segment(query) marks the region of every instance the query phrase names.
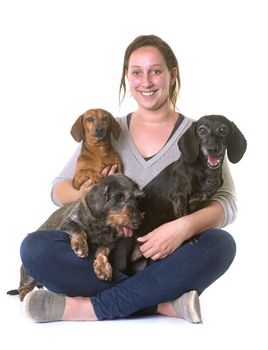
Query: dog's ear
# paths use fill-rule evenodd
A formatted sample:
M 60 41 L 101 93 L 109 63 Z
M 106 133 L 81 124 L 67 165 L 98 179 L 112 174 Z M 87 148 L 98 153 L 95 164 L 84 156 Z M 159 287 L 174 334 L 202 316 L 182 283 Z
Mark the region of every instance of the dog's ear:
M 239 162 L 242 158 L 246 150 L 247 146 L 247 142 L 243 134 L 233 122 L 232 121 L 232 125 L 233 131 L 231 136 L 230 136 L 227 148 L 227 152 L 228 158 L 230 162 L 235 163 Z
M 178 142 L 178 146 L 181 152 L 181 155 L 186 162 L 191 164 L 197 159 L 199 152 L 199 145 L 195 134 L 196 122 L 193 122 L 192 124 L 181 137 Z
M 111 130 L 113 137 L 117 140 L 118 140 L 121 130 L 121 128 L 119 124 L 114 117 L 110 114 L 111 120 Z
M 86 202 L 82 197 L 80 200 L 76 202 L 76 203 L 70 212 L 66 217 L 61 224 L 60 229 L 64 230 L 67 225 L 67 228 L 70 228 L 70 224 L 71 222 L 75 222 L 80 228 L 84 230 L 88 227 L 90 226 L 90 221 L 92 217 L 89 210 L 88 206 Z
M 106 205 L 108 201 L 108 185 L 102 181 L 93 186 L 93 188 L 87 193 L 85 197 L 85 201 L 93 216 L 96 218 L 100 217 L 105 213 L 106 209 Z
M 84 139 L 84 134 L 83 119 L 84 115 L 80 115 L 77 119 L 73 125 L 71 129 L 71 134 L 75 141 L 79 142 Z

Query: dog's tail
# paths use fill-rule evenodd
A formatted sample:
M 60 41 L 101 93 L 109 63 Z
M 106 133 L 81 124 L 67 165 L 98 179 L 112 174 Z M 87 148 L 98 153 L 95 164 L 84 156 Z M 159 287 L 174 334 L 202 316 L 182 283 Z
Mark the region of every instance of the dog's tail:
M 11 295 L 18 295 L 19 294 L 19 290 L 17 289 L 14 289 L 7 291 L 6 294 Z

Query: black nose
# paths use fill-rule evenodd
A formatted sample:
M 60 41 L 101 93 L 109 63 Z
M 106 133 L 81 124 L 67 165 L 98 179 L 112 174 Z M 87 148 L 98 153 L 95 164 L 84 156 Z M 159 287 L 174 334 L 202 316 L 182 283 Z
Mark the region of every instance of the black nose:
M 212 153 L 216 153 L 219 149 L 220 148 L 216 145 L 208 145 L 207 147 L 207 151 Z
M 95 127 L 95 136 L 100 136 L 98 137 L 103 136 L 104 132 L 104 128 L 102 126 L 98 125 Z
M 138 227 L 141 223 L 141 218 L 135 215 L 134 218 L 133 216 L 131 221 L 134 227 Z

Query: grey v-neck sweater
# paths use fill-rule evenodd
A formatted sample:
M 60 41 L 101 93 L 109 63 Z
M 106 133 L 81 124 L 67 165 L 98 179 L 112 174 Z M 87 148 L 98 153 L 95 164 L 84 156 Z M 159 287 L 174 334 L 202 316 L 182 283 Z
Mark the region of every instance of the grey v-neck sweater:
M 124 117 L 117 119 L 121 127 L 121 133 L 118 141 L 113 141 L 113 146 L 120 156 L 122 160 L 124 168 L 124 174 L 128 176 L 138 183 L 142 188 L 145 186 L 167 166 L 179 158 L 180 154 L 177 143 L 182 134 L 188 129 L 192 123 L 192 120 L 188 118 L 184 118 L 179 126 L 167 142 L 160 151 L 148 160 L 145 160 L 143 156 L 139 152 L 136 147 L 129 132 L 127 121 L 127 117 Z
M 121 132 L 118 140 L 113 140 L 113 147 L 118 153 L 122 160 L 124 168 L 124 174 L 134 180 L 142 188 L 145 186 L 167 166 L 178 159 L 179 159 L 181 153 L 180 152 L 177 145 L 178 141 L 184 132 L 189 128 L 193 121 L 192 119 L 185 117 L 184 118 L 178 127 L 160 151 L 148 160 L 144 159 L 139 152 L 136 147 L 129 132 L 127 121 L 127 116 L 125 116 L 117 119 L 121 127 Z M 223 175 L 224 183 L 222 187 L 213 198 L 223 206 L 225 213 L 225 218 L 223 227 L 233 222 L 236 216 L 237 211 L 234 184 L 228 166 L 227 160 L 225 160 L 223 166 Z M 71 180 L 73 177 L 77 159 L 81 150 L 81 145 L 80 143 L 72 157 L 62 170 L 60 174 L 52 181 L 52 190 L 55 184 L 63 180 Z M 53 202 L 58 205 L 55 201 L 52 196 Z

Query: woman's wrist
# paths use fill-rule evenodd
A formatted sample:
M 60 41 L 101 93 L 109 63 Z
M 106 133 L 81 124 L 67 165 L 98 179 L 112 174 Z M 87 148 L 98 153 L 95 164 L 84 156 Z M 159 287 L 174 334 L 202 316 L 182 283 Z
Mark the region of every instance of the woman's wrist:
M 185 216 L 178 219 L 179 225 L 182 229 L 179 228 L 180 234 L 184 235 L 183 236 L 184 240 L 190 239 L 196 235 L 210 228 L 220 227 L 224 221 L 224 211 L 223 207 L 219 203 L 215 201 L 211 201 L 207 206 L 195 212 Z

